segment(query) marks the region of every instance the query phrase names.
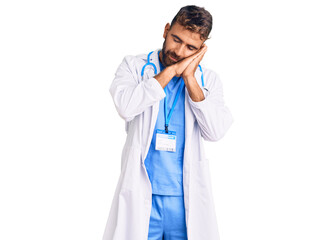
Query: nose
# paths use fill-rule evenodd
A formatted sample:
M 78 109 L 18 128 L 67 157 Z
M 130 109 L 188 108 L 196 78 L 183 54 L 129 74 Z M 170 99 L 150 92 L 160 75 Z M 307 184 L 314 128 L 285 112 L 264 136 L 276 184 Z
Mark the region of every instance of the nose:
M 176 55 L 181 59 L 182 59 L 184 55 L 184 51 L 183 46 L 178 46 L 175 50 Z

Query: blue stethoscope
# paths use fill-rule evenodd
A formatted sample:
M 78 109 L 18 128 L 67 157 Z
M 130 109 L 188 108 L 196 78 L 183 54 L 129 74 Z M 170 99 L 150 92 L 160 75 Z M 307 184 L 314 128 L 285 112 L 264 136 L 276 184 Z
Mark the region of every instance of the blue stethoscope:
M 150 58 L 151 54 L 155 51 L 153 51 L 149 53 L 147 57 L 147 62 L 143 67 L 141 71 L 141 76 L 142 78 L 146 67 L 148 66 L 152 66 L 154 69 L 154 73 L 157 74 L 157 69 L 155 65 L 156 64 L 153 64 L 150 60 Z M 198 66 L 200 70 L 202 75 L 201 76 L 202 83 L 202 87 L 204 87 L 204 82 L 203 71 L 201 65 L 198 65 Z

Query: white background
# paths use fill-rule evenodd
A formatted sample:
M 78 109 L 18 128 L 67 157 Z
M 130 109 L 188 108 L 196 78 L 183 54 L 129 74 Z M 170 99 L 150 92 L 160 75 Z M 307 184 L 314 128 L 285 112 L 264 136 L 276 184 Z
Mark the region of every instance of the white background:
M 217 216 L 221 237 L 226 240 L 296 240 L 301 239 L 336 240 L 336 118 L 335 105 L 336 57 L 335 4 L 330 0 L 309 1 L 297 0 L 267 1 L 230 0 L 226 1 L 132 1 L 81 1 L 77 0 L 41 1 L 7 1 L 0 3 L 0 202 L 0 239 L 69 240 L 101 239 L 119 175 L 121 150 L 125 139 L 124 123 L 117 114 L 108 90 L 116 70 L 125 55 L 147 53 L 162 46 L 164 24 L 170 21 L 181 7 L 188 4 L 203 6 L 212 13 L 214 20 L 212 38 L 207 42 L 209 49 L 202 63 L 217 72 L 223 81 L 225 100 L 236 120 L 225 137 L 219 142 L 205 144 L 210 164 Z

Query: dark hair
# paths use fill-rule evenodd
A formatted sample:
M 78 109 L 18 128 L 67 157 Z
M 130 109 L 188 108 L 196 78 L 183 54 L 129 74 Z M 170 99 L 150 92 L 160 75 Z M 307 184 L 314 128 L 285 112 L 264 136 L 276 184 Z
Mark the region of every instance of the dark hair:
M 187 29 L 193 32 L 199 33 L 201 35 L 201 39 L 203 40 L 207 40 L 212 28 L 212 15 L 206 10 L 204 8 L 198 7 L 194 5 L 190 5 L 188 6 L 182 7 L 174 18 L 171 23 L 171 27 L 176 22 L 183 26 Z

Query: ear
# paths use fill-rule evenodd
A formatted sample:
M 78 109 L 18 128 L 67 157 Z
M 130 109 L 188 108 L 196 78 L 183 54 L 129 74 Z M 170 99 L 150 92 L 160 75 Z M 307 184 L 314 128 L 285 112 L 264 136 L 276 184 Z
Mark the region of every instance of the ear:
M 165 39 L 166 39 L 168 32 L 170 29 L 170 25 L 168 22 L 165 26 L 163 37 Z

